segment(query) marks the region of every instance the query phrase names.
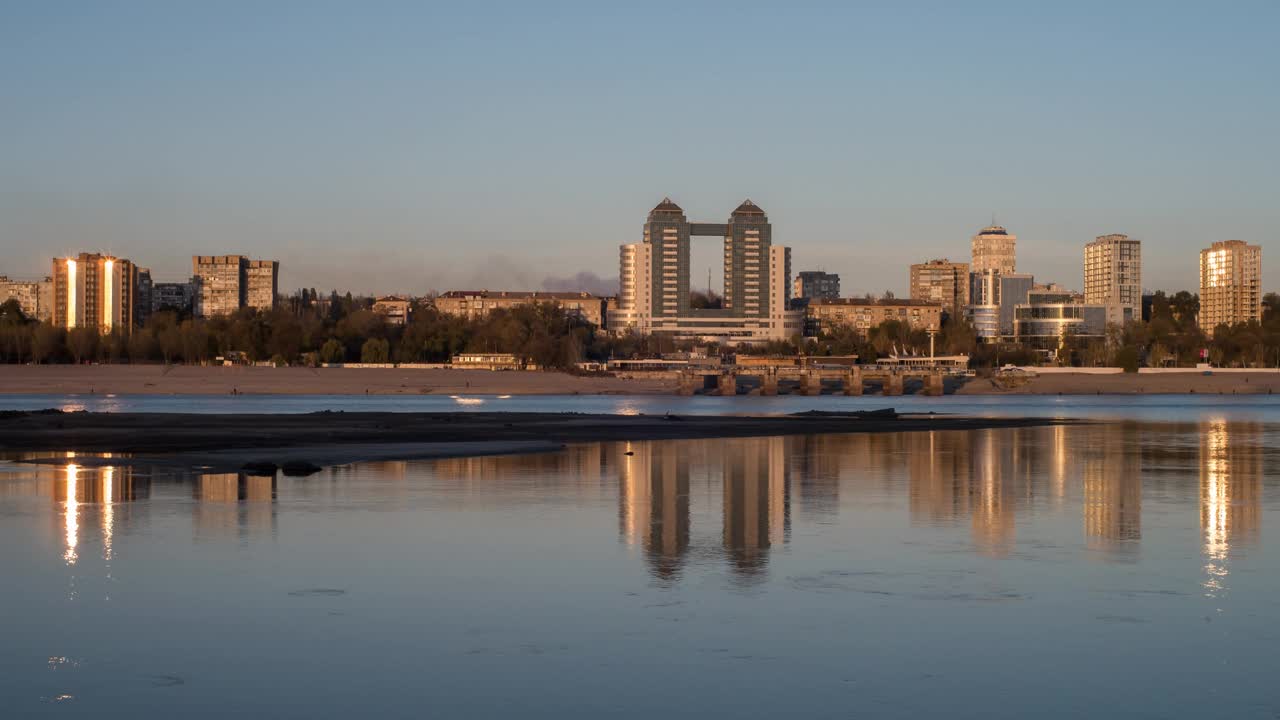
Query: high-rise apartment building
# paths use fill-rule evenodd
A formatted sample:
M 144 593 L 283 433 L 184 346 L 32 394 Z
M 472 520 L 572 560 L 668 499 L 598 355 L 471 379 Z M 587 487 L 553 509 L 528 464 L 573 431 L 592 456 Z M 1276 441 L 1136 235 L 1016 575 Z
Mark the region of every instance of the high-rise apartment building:
M 1218 326 L 1261 320 L 1261 247 L 1238 240 L 1218 241 L 1200 252 L 1200 327 L 1211 335 Z
M 772 228 L 764 211 L 748 199 L 734 210 L 727 223 L 690 223 L 680 207 L 666 198 L 651 211 L 644 226 L 642 243 L 622 245 L 620 256 L 620 291 L 616 308 L 610 311 L 609 327 L 616 332 L 662 333 L 680 337 L 744 341 L 785 338 L 802 332 L 803 314 L 790 309 L 790 249 L 772 245 Z M 724 242 L 724 306 L 720 309 L 693 309 L 690 305 L 690 245 L 694 237 L 718 237 Z
M 240 255 L 220 256 L 193 256 L 193 280 L 196 284 L 194 312 L 199 317 L 210 317 L 229 314 L 246 307 L 264 311 L 274 309 L 278 290 L 279 262 L 267 260 L 252 260 Z
M 822 298 L 840 298 L 840 278 L 838 274 L 819 271 L 800 271 L 796 276 L 794 283 L 792 296 L 797 299 L 812 300 Z
M 643 230 L 643 242 L 651 246 L 652 300 L 652 312 L 654 316 L 676 317 L 687 314 L 690 308 L 690 226 L 682 209 L 667 197 L 650 212 Z
M 53 324 L 63 328 L 92 327 L 104 333 L 115 331 L 130 333 L 135 322 L 135 290 L 137 279 L 137 267 L 128 260 L 99 254 L 81 253 L 75 257 L 53 259 Z
M 154 284 L 149 268 L 137 268 L 134 298 L 134 321 L 136 325 L 141 326 L 145 324 L 151 316 L 153 303 Z
M 724 308 L 732 311 L 735 316 L 760 318 L 769 316 L 769 264 L 771 241 L 771 226 L 764 211 L 748 199 L 734 210 L 724 231 Z
M 151 301 L 151 314 L 164 310 L 182 313 L 193 311 L 196 284 L 193 280 L 186 282 L 156 282 L 152 284 Z
M 245 306 L 262 311 L 269 311 L 275 308 L 278 295 L 278 284 L 279 262 L 270 260 L 247 260 L 245 267 L 244 275 L 245 291 Z
M 998 340 L 1002 329 L 1000 306 L 1001 275 L 1016 273 L 1016 237 L 1001 226 L 992 225 L 983 229 L 971 239 L 972 252 L 969 287 L 970 301 L 967 314 L 980 340 L 990 343 Z
M 768 307 L 773 309 L 768 314 L 770 331 L 777 337 L 788 337 L 792 334 L 802 334 L 802 328 L 797 328 L 793 323 L 790 327 L 786 324 L 784 312 L 777 311 L 778 308 L 789 309 L 791 304 L 791 288 L 789 280 L 791 276 L 791 248 L 783 246 L 771 246 L 769 250 L 768 287 Z
M 971 272 L 978 273 L 989 270 L 1004 274 L 1016 272 L 1016 236 L 1010 233 L 1003 227 L 993 225 L 983 229 L 971 240 L 972 252 Z
M 1095 241 L 1085 245 L 1084 260 L 1084 288 L 1085 304 L 1100 305 L 1107 307 L 1107 323 L 1112 324 L 1121 324 L 1142 319 L 1141 242 L 1122 234 L 1098 236 Z
M 950 316 L 958 317 L 969 303 L 970 294 L 969 265 L 965 263 L 953 263 L 946 259 L 937 259 L 922 263 L 910 265 L 910 297 L 914 300 L 919 300 L 941 305 Z
M 53 311 L 53 280 L 49 276 L 39 281 L 28 281 L 12 280 L 5 276 L 0 276 L 0 304 L 9 300 L 16 300 L 23 314 L 29 318 L 48 322 L 52 317 Z

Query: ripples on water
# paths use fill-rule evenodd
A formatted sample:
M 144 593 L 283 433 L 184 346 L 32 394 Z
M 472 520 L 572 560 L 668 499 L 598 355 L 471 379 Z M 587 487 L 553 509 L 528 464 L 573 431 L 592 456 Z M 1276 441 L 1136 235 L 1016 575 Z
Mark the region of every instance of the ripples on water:
M 59 468 L 10 464 L 0 476 L 0 603 L 6 610 L 0 693 L 17 718 L 77 710 L 111 718 L 134 715 L 419 716 L 898 716 L 1016 717 L 1144 714 L 1155 717 L 1275 717 L 1280 707 L 1272 676 L 1280 574 L 1262 539 L 1275 505 L 1275 425 L 1221 418 L 1178 424 L 1123 423 L 1009 430 L 583 444 L 553 454 L 368 464 L 335 468 L 305 479 L 220 475 L 177 476 L 146 468 L 81 468 L 73 455 Z

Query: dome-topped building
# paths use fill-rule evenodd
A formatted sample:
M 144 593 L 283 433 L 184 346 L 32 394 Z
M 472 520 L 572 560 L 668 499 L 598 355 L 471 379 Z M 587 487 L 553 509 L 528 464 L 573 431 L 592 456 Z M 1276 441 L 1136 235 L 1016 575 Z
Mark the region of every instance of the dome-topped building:
M 984 228 L 972 238 L 972 253 L 971 272 L 979 274 L 989 270 L 1002 274 L 1011 274 L 1016 272 L 1016 236 L 1010 233 L 1003 227 L 994 224 Z

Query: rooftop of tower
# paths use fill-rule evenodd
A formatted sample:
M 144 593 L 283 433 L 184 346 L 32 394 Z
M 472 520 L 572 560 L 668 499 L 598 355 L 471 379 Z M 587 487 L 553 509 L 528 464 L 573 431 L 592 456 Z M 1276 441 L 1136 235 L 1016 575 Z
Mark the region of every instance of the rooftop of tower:
M 994 225 L 983 228 L 978 235 L 1006 235 L 1008 234 L 1005 228 L 997 225 Z
M 668 197 L 664 197 L 662 201 L 652 209 L 651 213 L 674 213 L 683 214 L 682 208 L 675 203 Z
M 753 203 L 750 199 L 746 199 L 733 211 L 732 215 L 765 215 L 763 209 Z

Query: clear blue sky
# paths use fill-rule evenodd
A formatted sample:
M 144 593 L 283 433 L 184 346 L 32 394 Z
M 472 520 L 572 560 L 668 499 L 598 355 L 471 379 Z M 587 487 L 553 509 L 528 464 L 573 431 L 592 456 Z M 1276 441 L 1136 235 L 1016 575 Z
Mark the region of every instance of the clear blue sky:
M 245 253 L 282 260 L 282 286 L 413 292 L 468 286 L 538 287 L 546 277 L 586 272 L 615 277 L 619 243 L 637 241 L 647 209 L 668 194 L 698 220 L 720 221 L 746 196 L 770 212 L 776 242 L 791 245 L 796 269 L 823 268 L 841 273 L 846 293 L 905 289 L 908 263 L 935 257 L 967 258 L 969 237 L 995 214 L 1019 239 L 1019 269 L 1079 288 L 1081 246 L 1095 235 L 1122 231 L 1143 240 L 1148 288 L 1194 288 L 1197 250 L 1215 240 L 1237 238 L 1262 243 L 1268 290 L 1280 281 L 1280 41 L 1280 3 L 1071 2 L 683 3 L 76 2 L 11 0 L 0 7 L 0 274 L 46 274 L 52 255 L 81 250 L 108 250 L 151 266 L 158 279 L 182 279 L 192 253 Z

